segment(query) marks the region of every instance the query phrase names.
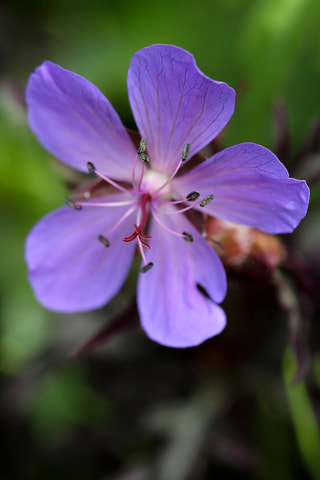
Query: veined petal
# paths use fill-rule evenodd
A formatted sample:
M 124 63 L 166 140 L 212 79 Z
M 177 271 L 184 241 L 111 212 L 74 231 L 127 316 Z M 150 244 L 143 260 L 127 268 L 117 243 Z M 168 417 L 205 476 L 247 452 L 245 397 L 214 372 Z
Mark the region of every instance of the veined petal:
M 251 143 L 243 143 L 226 149 L 213 156 L 186 174 L 174 180 L 174 188 L 180 195 L 184 195 L 193 190 L 198 190 L 203 197 L 214 193 L 214 198 L 205 208 L 197 207 L 203 212 L 224 220 L 257 228 L 268 233 L 274 234 L 291 232 L 306 214 L 309 200 L 309 188 L 304 181 L 289 178 L 287 170 L 272 152 L 262 146 Z
M 215 138 L 232 116 L 234 109 L 235 95 L 234 90 L 225 83 L 212 80 L 203 74 L 197 67 L 193 56 L 188 52 L 178 47 L 167 45 L 154 45 L 143 49 L 134 54 L 129 67 L 128 78 L 128 88 L 130 104 L 138 127 L 141 134 L 147 141 L 147 148 L 151 163 L 158 169 L 169 174 L 177 164 L 180 158 L 181 152 L 187 144 L 191 144 L 190 157 Z
M 199 233 L 182 214 L 172 215 L 158 214 L 159 218 L 170 229 L 181 233 L 185 231 L 191 234 L 195 240 L 191 243 L 166 231 L 153 218 L 150 233 L 152 237 L 150 241 L 151 250 L 146 251 L 146 260 L 154 263 L 153 268 L 147 272 L 140 274 L 138 286 L 138 304 L 142 326 L 150 338 L 162 344 L 173 347 L 188 347 L 196 345 L 221 332 L 226 322 L 224 311 L 214 301 L 219 302 L 223 300 L 226 292 L 226 275 L 220 259 Z M 203 287 L 211 298 L 210 299 L 200 291 L 197 285 Z
M 29 279 L 39 302 L 47 308 L 56 311 L 70 313 L 98 308 L 104 305 L 115 295 L 122 285 L 125 279 L 133 257 L 135 246 L 134 242 L 126 244 L 122 241 L 123 237 L 131 233 L 135 217 L 133 212 L 109 237 L 110 247 L 106 248 L 99 241 L 97 236 L 101 234 L 106 236 L 129 207 L 85 207 L 80 211 L 76 211 L 68 207 L 64 207 L 53 212 L 41 219 L 30 232 L 26 242 L 26 259 L 29 269 Z M 124 200 L 128 197 L 119 193 L 104 198 L 107 202 Z
M 30 126 L 40 142 L 51 153 L 62 161 L 75 168 L 82 171 L 87 171 L 87 162 L 91 162 L 102 172 L 106 175 L 119 180 L 130 180 L 132 166 L 135 156 L 135 149 L 119 117 L 109 102 L 103 95 L 98 88 L 86 79 L 51 62 L 46 61 L 30 76 L 26 91 L 26 100 L 28 108 L 28 118 Z

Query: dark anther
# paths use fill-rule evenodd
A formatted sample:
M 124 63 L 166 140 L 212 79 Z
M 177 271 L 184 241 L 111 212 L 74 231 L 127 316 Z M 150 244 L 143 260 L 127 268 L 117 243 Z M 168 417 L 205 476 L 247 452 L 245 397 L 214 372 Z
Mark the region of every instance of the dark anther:
M 81 210 L 82 208 L 82 206 L 77 204 L 70 199 L 68 198 L 66 198 L 65 201 L 66 205 L 70 207 L 75 210 Z
M 187 159 L 189 155 L 191 146 L 190 144 L 186 144 L 186 145 L 183 149 L 181 153 L 181 157 L 182 161 L 188 160 Z
M 141 273 L 144 273 L 148 271 L 153 267 L 153 263 L 151 262 L 150 261 L 147 265 L 143 266 L 140 270 Z
M 110 245 L 110 244 L 109 240 L 105 237 L 103 235 L 99 234 L 97 238 L 98 238 L 98 239 L 104 247 L 109 247 Z
M 139 155 L 145 152 L 146 148 L 146 140 L 143 138 L 141 138 L 140 144 L 138 150 L 137 149 L 137 154 Z
M 183 236 L 184 236 L 184 240 L 188 242 L 193 242 L 194 240 L 193 236 L 190 233 L 186 232 L 182 232 Z
M 87 162 L 87 166 L 89 173 L 89 174 L 94 175 L 95 175 L 96 171 L 94 164 L 91 162 Z
M 199 198 L 200 194 L 198 191 L 193 191 L 187 195 L 186 198 L 189 202 L 197 200 Z
M 138 155 L 141 161 L 147 163 L 149 162 L 149 158 L 147 154 L 143 153 L 138 153 Z
M 212 194 L 211 194 L 207 196 L 200 202 L 200 206 L 203 207 L 207 205 L 209 203 L 214 199 L 214 195 Z

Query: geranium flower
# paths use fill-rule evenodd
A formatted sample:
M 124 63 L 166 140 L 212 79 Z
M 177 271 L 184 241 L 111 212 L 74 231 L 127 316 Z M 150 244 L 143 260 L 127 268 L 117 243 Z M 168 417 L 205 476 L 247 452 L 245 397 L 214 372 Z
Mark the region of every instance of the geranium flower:
M 245 143 L 231 147 L 209 158 L 192 169 L 186 167 L 190 158 L 217 136 L 228 122 L 234 111 L 235 93 L 227 84 L 210 79 L 199 70 L 192 55 L 178 47 L 167 45 L 153 45 L 135 53 L 129 66 L 128 83 L 129 101 L 142 138 L 138 151 L 111 104 L 94 85 L 80 76 L 48 61 L 43 63 L 30 77 L 26 92 L 29 122 L 32 130 L 45 148 L 63 162 L 81 171 L 89 171 L 113 188 L 103 196 L 68 201 L 68 205 L 46 216 L 31 230 L 26 243 L 26 259 L 29 269 L 29 279 L 39 302 L 49 309 L 61 312 L 87 311 L 103 306 L 119 291 L 126 277 L 137 246 L 143 259 L 138 282 L 138 307 L 142 325 L 149 337 L 162 344 L 175 347 L 194 346 L 221 332 L 226 322 L 224 310 L 218 305 L 226 295 L 226 275 L 220 259 L 188 216 L 191 210 L 273 233 L 291 232 L 306 214 L 309 192 L 306 182 L 289 178 L 287 171 L 273 153 L 260 145 Z

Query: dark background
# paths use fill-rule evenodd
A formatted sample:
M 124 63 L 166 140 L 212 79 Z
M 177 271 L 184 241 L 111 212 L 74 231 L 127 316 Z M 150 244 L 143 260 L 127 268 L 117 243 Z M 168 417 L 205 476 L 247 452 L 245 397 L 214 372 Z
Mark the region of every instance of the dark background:
M 320 414 L 319 293 L 320 263 L 320 116 L 320 3 L 316 0 L 164 0 L 160 2 L 134 1 L 5 1 L 0 5 L 0 242 L 1 261 L 0 294 L 2 324 L 1 343 L 1 369 L 3 380 L 0 401 L 5 444 L 0 465 L 1 479 L 158 480 L 197 480 L 218 478 L 251 479 L 320 479 L 320 444 L 318 427 Z M 62 205 L 74 175 L 42 149 L 27 126 L 23 92 L 30 72 L 46 58 L 82 75 L 97 85 L 113 104 L 127 127 L 135 128 L 127 97 L 126 78 L 130 58 L 136 50 L 154 43 L 172 43 L 191 51 L 204 74 L 230 84 L 237 92 L 237 109 L 223 137 L 222 147 L 249 140 L 274 149 L 294 177 L 307 179 L 312 191 L 309 214 L 293 234 L 280 237 L 288 253 L 285 263 L 273 272 L 254 264 L 247 268 L 228 269 L 229 289 L 224 305 L 229 319 L 225 332 L 196 348 L 181 350 L 162 347 L 149 340 L 139 326 L 134 303 L 137 262 L 121 293 L 103 310 L 81 315 L 60 315 L 44 310 L 35 300 L 27 281 L 23 256 L 24 240 L 32 225 L 47 212 Z M 80 355 L 70 355 L 114 318 L 128 326 Z

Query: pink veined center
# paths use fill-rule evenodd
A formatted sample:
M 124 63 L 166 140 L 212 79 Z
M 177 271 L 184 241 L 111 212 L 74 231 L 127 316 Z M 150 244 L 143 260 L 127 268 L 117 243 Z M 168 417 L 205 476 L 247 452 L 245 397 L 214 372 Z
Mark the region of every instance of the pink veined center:
M 98 172 L 91 162 L 87 163 L 89 173 L 94 174 L 118 190 L 126 194 L 121 201 L 79 201 L 67 200 L 67 204 L 78 211 L 84 207 L 128 207 L 106 236 L 102 234 L 98 234 L 98 240 L 106 247 L 111 246 L 108 238 L 132 213 L 137 212 L 137 222 L 133 225 L 134 229 L 132 234 L 122 239 L 126 244 L 137 239 L 138 245 L 144 264 L 141 271 L 145 272 L 153 266 L 153 262 L 147 263 L 144 252 L 143 247 L 151 248 L 148 242 L 152 237 L 144 233 L 150 213 L 155 221 L 170 234 L 177 236 L 188 242 L 193 242 L 193 236 L 187 232 L 177 232 L 168 227 L 159 217 L 165 215 L 171 215 L 183 213 L 197 206 L 203 207 L 213 199 L 212 193 L 200 201 L 200 193 L 196 191 L 191 192 L 184 198 L 176 200 L 173 196 L 172 181 L 187 158 L 190 150 L 189 144 L 182 150 L 180 159 L 171 175 L 167 175 L 150 168 L 150 160 L 146 153 L 146 141 L 142 139 L 134 161 L 132 173 L 132 190 Z M 140 173 L 136 172 L 140 164 Z M 89 199 L 91 192 L 86 192 Z M 165 209 L 166 204 L 170 209 Z

